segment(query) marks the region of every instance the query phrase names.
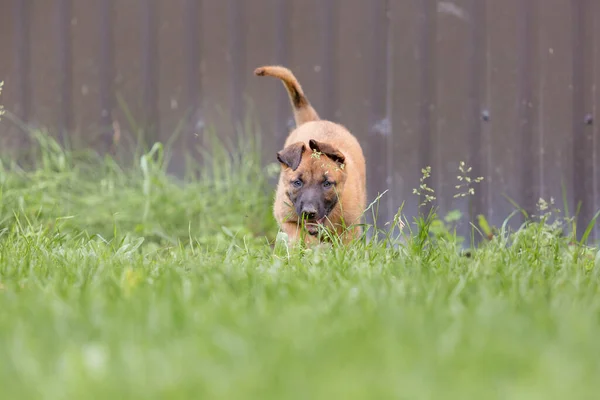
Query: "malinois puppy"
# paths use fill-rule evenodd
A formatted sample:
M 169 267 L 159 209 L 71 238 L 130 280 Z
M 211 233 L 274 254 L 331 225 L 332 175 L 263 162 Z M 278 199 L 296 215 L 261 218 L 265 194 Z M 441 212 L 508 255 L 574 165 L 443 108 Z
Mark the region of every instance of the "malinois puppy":
M 346 244 L 363 233 L 360 224 L 366 205 L 366 167 L 362 149 L 356 138 L 342 125 L 321 119 L 309 102 L 296 78 L 290 70 L 281 66 L 262 66 L 253 72 L 258 76 L 272 76 L 280 79 L 287 90 L 293 110 L 296 126 L 286 139 L 283 149 L 277 153 L 277 159 L 281 165 L 281 169 L 274 202 L 274 215 L 281 230 L 287 234 L 290 243 L 296 243 L 299 239 L 307 243 L 313 243 L 321 241 L 328 236 L 319 235 L 319 225 L 335 234 Z

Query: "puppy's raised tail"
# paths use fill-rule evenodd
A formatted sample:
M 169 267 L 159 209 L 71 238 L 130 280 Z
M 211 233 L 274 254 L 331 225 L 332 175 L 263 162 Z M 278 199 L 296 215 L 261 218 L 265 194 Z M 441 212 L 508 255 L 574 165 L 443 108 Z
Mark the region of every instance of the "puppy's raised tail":
M 289 69 L 281 66 L 264 66 L 255 69 L 254 74 L 258 76 L 270 76 L 278 78 L 282 81 L 288 93 L 293 110 L 296 126 L 299 126 L 307 122 L 320 120 L 320 118 L 306 97 L 297 79 Z

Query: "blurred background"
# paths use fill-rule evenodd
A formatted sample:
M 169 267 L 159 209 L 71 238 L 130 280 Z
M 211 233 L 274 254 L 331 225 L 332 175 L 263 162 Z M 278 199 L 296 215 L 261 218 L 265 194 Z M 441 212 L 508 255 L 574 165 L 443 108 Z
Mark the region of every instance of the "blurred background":
M 208 130 L 234 145 L 238 136 L 249 130 L 260 133 L 264 164 L 273 162 L 293 122 L 284 87 L 274 79 L 258 78 L 251 73 L 258 66 L 276 63 L 291 67 L 320 116 L 346 125 L 362 142 L 369 172 L 369 200 L 387 190 L 379 205 L 380 220 L 389 221 L 402 204 L 409 219 L 417 213 L 419 199 L 412 190 L 419 187 L 422 167 L 432 167 L 427 186 L 435 189 L 435 204 L 443 215 L 457 209 L 468 217 L 458 227 L 464 234 L 479 213 L 498 226 L 518 206 L 535 215 L 539 199 L 554 199 L 560 209 L 579 210 L 579 219 L 586 225 L 600 206 L 600 93 L 596 88 L 600 78 L 600 2 L 592 0 L 133 0 L 0 0 L 0 79 L 5 81 L 1 102 L 9 115 L 0 122 L 0 142 L 3 152 L 28 149 L 27 127 L 43 127 L 61 141 L 107 153 L 127 137 L 174 144 L 170 170 L 175 175 L 184 173 L 183 153 L 202 147 Z M 475 195 L 455 196 L 467 190 L 457 178 L 461 161 L 473 169 L 467 175 L 485 179 L 472 187 Z

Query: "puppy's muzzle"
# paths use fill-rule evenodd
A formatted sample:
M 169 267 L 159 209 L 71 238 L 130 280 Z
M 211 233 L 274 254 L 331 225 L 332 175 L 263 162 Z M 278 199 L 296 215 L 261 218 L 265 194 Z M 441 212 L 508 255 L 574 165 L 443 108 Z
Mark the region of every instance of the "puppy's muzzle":
M 307 207 L 303 207 L 302 211 L 302 215 L 303 219 L 310 221 L 313 221 L 317 219 L 318 212 L 315 206 L 308 206 Z
M 317 207 L 311 205 L 301 206 L 301 214 L 302 218 L 305 222 L 305 228 L 310 235 L 315 236 L 318 234 L 318 226 L 323 224 L 326 215 L 320 216 Z

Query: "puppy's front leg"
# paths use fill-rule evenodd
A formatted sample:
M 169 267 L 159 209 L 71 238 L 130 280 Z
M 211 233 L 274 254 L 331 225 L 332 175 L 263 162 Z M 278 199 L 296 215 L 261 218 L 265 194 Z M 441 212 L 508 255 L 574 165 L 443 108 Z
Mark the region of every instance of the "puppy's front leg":
M 281 230 L 285 233 L 286 233 L 288 238 L 288 242 L 292 245 L 296 244 L 300 236 L 300 230 L 301 228 L 297 222 L 285 222 L 281 224 Z
M 286 222 L 281 225 L 281 230 L 288 235 L 288 241 L 290 245 L 295 245 L 301 242 L 308 245 L 310 244 L 317 243 L 318 241 L 317 237 L 309 234 L 309 233 L 302 229 L 301 225 L 297 222 Z

